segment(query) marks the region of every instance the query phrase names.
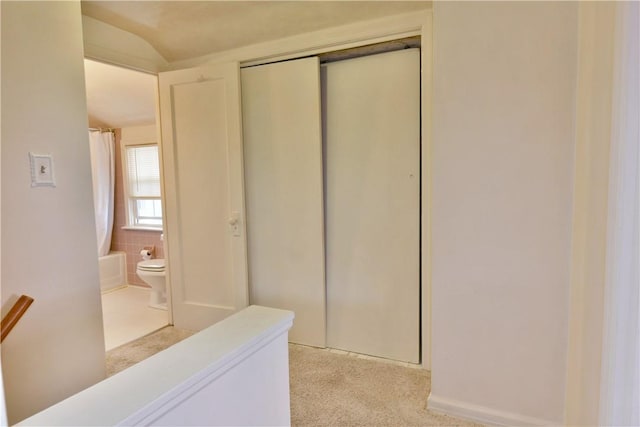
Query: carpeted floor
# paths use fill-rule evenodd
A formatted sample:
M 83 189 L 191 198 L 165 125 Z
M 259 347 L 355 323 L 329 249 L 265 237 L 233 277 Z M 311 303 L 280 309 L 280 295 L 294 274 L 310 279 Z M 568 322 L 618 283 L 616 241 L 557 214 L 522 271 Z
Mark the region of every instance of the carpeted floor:
M 167 326 L 155 332 L 106 352 L 106 363 L 107 377 L 111 376 L 151 356 L 192 335 L 194 332 L 175 328 L 171 326 Z
M 293 426 L 477 426 L 477 424 L 434 413 L 425 408 L 430 385 L 430 375 L 429 371 L 413 367 L 404 367 L 390 362 L 364 359 L 350 355 L 336 354 L 327 350 L 319 349 L 296 345 L 289 345 L 290 363 L 291 419 Z
M 479 426 L 469 422 L 431 412 L 425 408 L 430 385 L 429 371 L 378 360 L 371 360 L 298 345 L 289 345 L 291 406 L 291 426 Z M 193 332 L 167 327 L 147 336 L 107 352 L 107 371 L 110 376 L 190 336 Z

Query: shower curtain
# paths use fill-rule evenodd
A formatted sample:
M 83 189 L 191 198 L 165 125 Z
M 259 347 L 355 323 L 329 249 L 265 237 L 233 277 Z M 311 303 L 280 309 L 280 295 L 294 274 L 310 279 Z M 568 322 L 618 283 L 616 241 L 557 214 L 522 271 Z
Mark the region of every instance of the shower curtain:
M 98 256 L 102 256 L 108 254 L 110 250 L 114 216 L 115 157 L 114 138 L 113 132 L 89 131 L 91 164 L 96 230 L 97 236 Z

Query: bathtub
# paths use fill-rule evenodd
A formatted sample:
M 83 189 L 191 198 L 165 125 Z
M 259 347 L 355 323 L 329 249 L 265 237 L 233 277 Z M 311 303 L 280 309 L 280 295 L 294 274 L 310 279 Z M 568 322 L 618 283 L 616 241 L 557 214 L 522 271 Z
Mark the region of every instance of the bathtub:
M 109 253 L 110 254 L 98 258 L 99 262 L 100 287 L 102 293 L 120 287 L 127 285 L 126 272 L 126 253 L 124 252 L 114 251 Z

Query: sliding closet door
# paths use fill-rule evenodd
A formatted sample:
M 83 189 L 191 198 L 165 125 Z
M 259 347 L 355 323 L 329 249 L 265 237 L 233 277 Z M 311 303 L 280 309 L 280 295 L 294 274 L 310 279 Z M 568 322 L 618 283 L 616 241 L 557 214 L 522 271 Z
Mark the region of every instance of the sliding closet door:
M 309 345 L 325 347 L 325 313 L 322 154 L 319 68 L 317 57 L 247 68 L 241 71 L 243 116 L 246 203 L 247 207 L 248 249 L 250 303 L 295 311 L 295 322 L 289 334 L 290 341 Z
M 419 50 L 411 49 L 331 63 L 323 67 L 323 89 L 325 114 L 326 238 L 327 311 L 327 345 L 335 348 L 415 363 L 419 362 L 419 328 L 420 290 L 419 286 L 420 186 L 420 73 Z

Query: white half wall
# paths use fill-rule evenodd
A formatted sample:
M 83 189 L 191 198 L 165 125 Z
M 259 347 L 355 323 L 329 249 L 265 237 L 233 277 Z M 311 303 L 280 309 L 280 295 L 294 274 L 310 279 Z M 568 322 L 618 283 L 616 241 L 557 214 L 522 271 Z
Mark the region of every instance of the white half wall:
M 285 426 L 290 425 L 289 372 L 287 333 L 293 323 L 293 312 L 257 306 L 250 306 L 204 330 L 85 390 L 23 421 L 18 425 L 41 426 Z
M 2 345 L 2 367 L 10 423 L 14 423 L 104 378 L 104 349 L 87 125 L 80 2 L 1 2 L 2 60 L 1 138 L 2 148 L 1 180 L 2 184 L 2 260 L 1 293 L 3 315 L 21 294 L 31 295 L 35 301 Z M 29 152 L 53 155 L 56 187 L 31 187 Z
M 435 2 L 434 7 L 434 77 L 432 167 L 432 386 L 430 407 L 491 422 L 514 424 L 562 424 L 564 416 L 571 254 L 571 237 L 578 4 L 566 2 Z

